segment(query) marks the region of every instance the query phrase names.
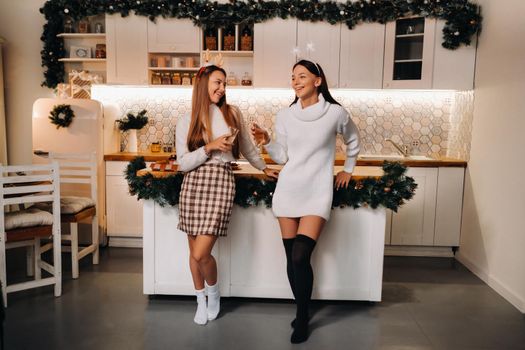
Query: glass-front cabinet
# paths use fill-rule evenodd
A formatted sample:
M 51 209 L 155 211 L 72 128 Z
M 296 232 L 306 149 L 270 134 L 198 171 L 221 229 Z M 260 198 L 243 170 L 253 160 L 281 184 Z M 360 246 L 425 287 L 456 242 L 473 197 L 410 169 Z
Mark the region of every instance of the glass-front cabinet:
M 432 19 L 426 19 L 423 17 L 410 17 L 401 19 L 388 23 L 386 27 L 383 88 L 432 88 L 432 83 L 433 57 L 435 30 L 436 22 Z

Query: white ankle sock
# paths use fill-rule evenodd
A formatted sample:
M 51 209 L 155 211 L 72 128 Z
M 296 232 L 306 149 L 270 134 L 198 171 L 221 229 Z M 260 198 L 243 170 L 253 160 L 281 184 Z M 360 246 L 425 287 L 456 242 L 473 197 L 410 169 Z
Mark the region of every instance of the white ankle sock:
M 212 320 L 216 319 L 220 311 L 220 294 L 219 290 L 218 281 L 215 285 L 211 286 L 209 286 L 205 281 L 206 291 L 208 296 L 207 319 L 211 321 Z
M 205 289 L 201 289 L 203 290 L 196 290 L 197 304 L 197 308 L 196 313 L 194 318 L 194 322 L 200 325 L 204 325 L 206 324 L 208 319 L 206 301 Z

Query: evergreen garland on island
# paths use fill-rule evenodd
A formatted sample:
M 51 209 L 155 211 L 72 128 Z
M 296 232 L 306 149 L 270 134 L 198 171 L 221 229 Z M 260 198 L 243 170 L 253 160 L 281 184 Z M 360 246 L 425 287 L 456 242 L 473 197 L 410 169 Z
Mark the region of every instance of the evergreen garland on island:
M 480 6 L 468 0 L 364 0 L 353 2 L 340 3 L 332 1 L 281 0 L 277 1 L 249 0 L 245 1 L 233 0 L 225 4 L 221 4 L 207 0 L 87 0 L 48 0 L 40 10 L 46 21 L 41 38 L 45 45 L 41 52 L 42 66 L 45 68 L 43 86 L 54 88 L 64 80 L 64 64 L 58 60 L 65 56 L 64 41 L 56 35 L 63 32 L 65 18 L 79 20 L 86 17 L 104 14 L 120 14 L 123 18 L 133 13 L 140 16 L 146 16 L 153 22 L 157 17 L 170 18 L 190 18 L 196 25 L 205 29 L 209 27 L 215 28 L 244 23 L 260 23 L 277 17 L 284 19 L 291 17 L 304 21 L 323 21 L 331 24 L 344 23 L 350 30 L 360 23 L 373 22 L 384 23 L 412 15 L 445 20 L 442 46 L 448 49 L 455 49 L 462 45 L 469 45 L 472 38 L 481 28 Z
M 383 165 L 384 175 L 379 178 L 368 178 L 361 180 L 351 180 L 347 189 L 334 190 L 332 207 L 351 207 L 356 208 L 369 206 L 374 209 L 380 206 L 390 209 L 396 212 L 398 208 L 413 197 L 417 186 L 413 178 L 405 175 L 407 167 L 398 162 L 385 162 Z M 162 206 L 169 205 L 173 206 L 178 204 L 183 177 L 183 173 L 176 173 L 167 177 L 157 178 L 150 174 L 142 176 L 137 176 L 137 171 L 147 167 L 143 157 L 138 157 L 129 163 L 125 172 L 125 176 L 129 186 L 130 195 L 136 195 L 138 199 L 148 199 L 153 200 Z M 276 182 L 271 180 L 262 180 L 254 177 L 236 176 L 236 192 L 234 203 L 244 208 L 255 206 L 262 204 L 270 209 Z

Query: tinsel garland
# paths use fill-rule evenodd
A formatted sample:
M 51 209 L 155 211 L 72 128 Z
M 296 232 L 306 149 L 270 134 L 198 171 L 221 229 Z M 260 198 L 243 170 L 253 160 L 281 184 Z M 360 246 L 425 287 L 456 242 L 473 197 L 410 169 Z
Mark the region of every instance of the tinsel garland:
M 90 16 L 105 14 L 119 14 L 123 17 L 129 16 L 132 11 L 137 15 L 146 16 L 154 22 L 157 17 L 170 18 L 189 18 L 198 26 L 204 28 L 210 27 L 217 28 L 243 23 L 260 23 L 276 17 L 285 19 L 291 17 L 304 21 L 324 21 L 332 24 L 343 23 L 350 29 L 363 22 L 375 22 L 384 23 L 411 15 L 442 19 L 446 21 L 443 31 L 443 41 L 442 46 L 448 49 L 457 49 L 461 44 L 470 45 L 472 37 L 481 29 L 480 6 L 468 0 L 366 0 L 342 3 L 331 1 L 282 0 L 278 1 L 251 0 L 245 1 L 232 0 L 225 4 L 202 0 L 48 0 L 40 10 L 46 20 L 41 38 L 45 45 L 41 53 L 42 65 L 45 69 L 42 85 L 53 88 L 64 80 L 64 64 L 58 60 L 65 56 L 64 41 L 56 35 L 63 31 L 65 17 L 77 20 Z
M 70 105 L 66 104 L 61 104 L 59 105 L 55 105 L 51 111 L 48 118 L 50 119 L 52 124 L 56 125 L 57 130 L 61 127 L 67 128 L 71 123 L 75 115 Z
M 383 162 L 384 175 L 379 178 L 367 178 L 356 181 L 352 179 L 347 189 L 334 190 L 332 207 L 348 207 L 358 208 L 364 206 L 375 208 L 382 206 L 397 212 L 397 209 L 414 195 L 417 185 L 412 177 L 405 176 L 407 167 L 398 162 Z M 148 199 L 153 200 L 162 206 L 169 205 L 177 205 L 179 201 L 179 196 L 183 178 L 183 174 L 179 173 L 167 177 L 157 178 L 150 174 L 142 176 L 137 176 L 137 171 L 147 167 L 143 157 L 137 157 L 128 164 L 125 174 L 129 187 L 130 194 L 136 195 L 138 199 Z M 276 185 L 275 181 L 258 179 L 253 177 L 236 177 L 236 192 L 234 203 L 245 208 L 262 204 L 270 209 L 273 195 Z

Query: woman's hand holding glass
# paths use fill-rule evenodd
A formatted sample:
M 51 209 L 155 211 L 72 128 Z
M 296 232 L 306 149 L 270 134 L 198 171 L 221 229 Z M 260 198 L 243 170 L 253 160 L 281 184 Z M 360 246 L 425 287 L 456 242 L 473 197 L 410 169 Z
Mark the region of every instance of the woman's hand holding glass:
M 232 149 L 232 141 L 231 143 L 229 139 L 231 136 L 231 134 L 226 134 L 217 138 L 204 146 L 207 154 L 211 154 L 212 151 L 230 152 Z
M 257 145 L 257 146 L 264 145 L 268 144 L 270 141 L 270 137 L 267 131 L 259 126 L 255 123 L 254 122 L 251 126 L 251 133 Z

